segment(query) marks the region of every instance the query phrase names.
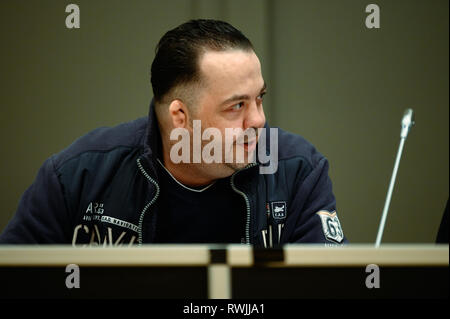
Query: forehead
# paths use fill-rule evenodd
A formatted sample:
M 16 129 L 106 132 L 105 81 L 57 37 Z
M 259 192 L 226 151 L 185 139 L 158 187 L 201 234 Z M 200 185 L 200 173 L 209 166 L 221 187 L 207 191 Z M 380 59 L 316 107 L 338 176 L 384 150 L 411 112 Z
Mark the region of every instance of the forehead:
M 216 51 L 207 51 L 201 55 L 199 62 L 199 69 L 206 88 L 211 93 L 222 95 L 241 93 L 242 94 L 250 94 L 255 92 L 246 92 L 249 90 L 260 90 L 264 82 L 262 77 L 260 61 L 254 52 L 235 49 L 236 50 Z

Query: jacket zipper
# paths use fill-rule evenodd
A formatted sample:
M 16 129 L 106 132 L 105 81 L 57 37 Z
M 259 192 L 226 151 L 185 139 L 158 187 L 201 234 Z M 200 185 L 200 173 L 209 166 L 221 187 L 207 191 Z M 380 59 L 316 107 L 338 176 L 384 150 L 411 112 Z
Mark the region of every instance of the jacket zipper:
M 232 189 L 237 193 L 241 195 L 244 199 L 246 204 L 246 208 L 247 216 L 245 229 L 246 243 L 248 246 L 250 243 L 250 205 L 249 200 L 246 194 L 235 187 L 234 183 L 234 179 L 235 175 L 239 172 L 257 165 L 256 163 L 252 163 L 247 166 L 241 170 L 237 171 L 236 172 L 232 174 L 230 181 Z
M 149 181 L 155 185 L 157 190 L 155 195 L 152 200 L 148 203 L 146 205 L 143 209 L 140 215 L 138 229 L 138 245 L 142 247 L 143 237 L 143 232 L 142 230 L 143 226 L 143 222 L 145 215 L 145 214 L 148 209 L 156 200 L 159 195 L 160 191 L 160 190 L 159 186 L 155 180 L 151 178 L 147 172 L 146 172 L 141 163 L 139 157 L 137 160 L 137 164 L 139 168 L 142 173 Z

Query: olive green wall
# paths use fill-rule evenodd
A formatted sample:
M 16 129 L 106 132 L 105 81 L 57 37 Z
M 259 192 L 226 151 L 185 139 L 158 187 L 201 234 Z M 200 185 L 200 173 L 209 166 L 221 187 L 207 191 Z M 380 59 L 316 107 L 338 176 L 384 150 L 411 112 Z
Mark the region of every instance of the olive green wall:
M 447 0 L 415 1 L 363 1 L 353 0 L 303 1 L 237 0 L 215 1 L 202 0 L 154 1 L 58 1 L 54 0 L 26 1 L 1 0 L 0 5 L 0 71 L 1 139 L 2 151 L 0 171 L 0 230 L 4 227 L 13 214 L 22 193 L 32 182 L 43 161 L 69 144 L 79 136 L 98 126 L 113 125 L 145 115 L 152 95 L 149 79 L 149 70 L 154 54 L 155 45 L 164 32 L 191 18 L 204 17 L 224 19 L 241 29 L 254 43 L 263 65 L 263 71 L 269 90 L 265 105 L 269 123 L 305 136 L 328 158 L 341 221 L 346 235 L 353 242 L 374 242 L 399 141 L 400 122 L 404 109 L 413 108 L 416 113 L 416 124 L 406 142 L 384 235 L 383 242 L 434 242 L 449 191 L 449 63 L 449 4 Z M 65 6 L 70 3 L 78 3 L 81 13 L 81 28 L 69 30 L 65 26 Z M 367 29 L 365 25 L 365 6 L 375 2 L 381 9 L 381 29 Z

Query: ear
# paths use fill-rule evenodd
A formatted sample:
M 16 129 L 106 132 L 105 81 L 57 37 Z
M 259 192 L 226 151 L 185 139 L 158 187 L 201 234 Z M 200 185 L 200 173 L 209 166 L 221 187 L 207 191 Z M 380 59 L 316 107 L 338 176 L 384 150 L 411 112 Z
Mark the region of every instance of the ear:
M 187 107 L 181 100 L 175 99 L 170 103 L 169 108 L 169 117 L 172 123 L 173 127 L 178 128 L 185 128 L 188 124 L 188 111 Z

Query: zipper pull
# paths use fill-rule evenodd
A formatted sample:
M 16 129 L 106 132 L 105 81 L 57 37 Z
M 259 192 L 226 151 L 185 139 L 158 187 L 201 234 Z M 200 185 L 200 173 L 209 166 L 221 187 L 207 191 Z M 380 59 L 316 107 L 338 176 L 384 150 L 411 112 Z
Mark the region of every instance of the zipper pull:
M 266 238 L 267 234 L 267 230 L 263 230 L 261 231 L 262 235 L 263 243 L 264 244 L 264 248 L 267 248 L 267 240 Z
M 269 225 L 269 247 L 272 248 L 273 248 L 273 236 L 272 225 Z
M 272 225 L 273 219 L 272 217 L 269 203 L 266 203 L 266 209 L 267 219 L 269 238 L 269 247 L 272 248 L 273 246 L 273 234 Z
M 278 223 L 278 244 L 280 244 L 281 234 L 282 230 L 284 227 L 284 223 L 280 223 L 279 225 Z

